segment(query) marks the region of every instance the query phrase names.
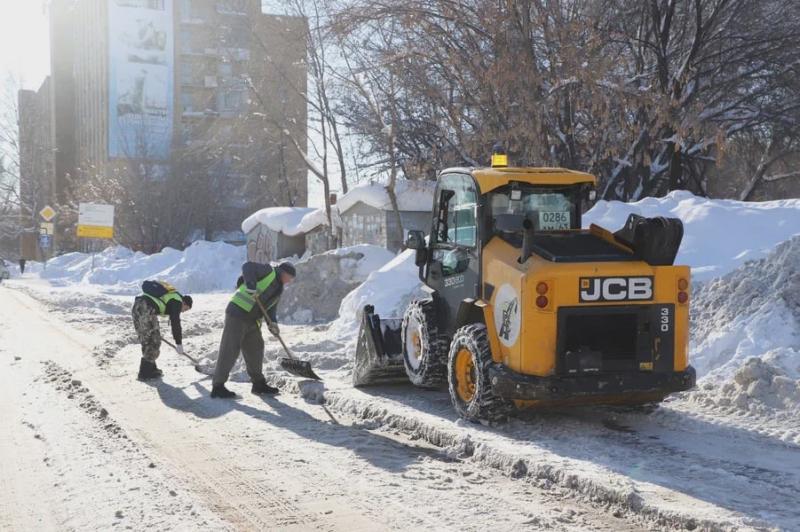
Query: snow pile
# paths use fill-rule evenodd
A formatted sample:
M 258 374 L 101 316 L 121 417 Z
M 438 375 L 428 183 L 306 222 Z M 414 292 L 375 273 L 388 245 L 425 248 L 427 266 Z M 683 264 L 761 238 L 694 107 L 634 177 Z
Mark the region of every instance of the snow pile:
M 159 253 L 148 255 L 119 246 L 109 248 L 95 255 L 93 268 L 91 254 L 75 252 L 63 255 L 48 261 L 46 270 L 41 272 L 41 277 L 48 280 L 55 286 L 64 286 L 78 284 L 98 285 L 109 288 L 115 293 L 126 294 L 138 294 L 142 282 L 147 279 L 167 280 L 180 291 L 187 293 L 233 289 L 246 255 L 246 248 L 218 242 L 198 241 L 182 251 L 167 247 Z
M 366 281 L 344 298 L 339 309 L 338 318 L 331 327 L 332 331 L 340 337 L 354 340 L 360 324 L 361 311 L 366 304 L 374 305 L 377 314 L 385 318 L 402 318 L 405 308 L 412 299 L 422 296 L 421 283 L 418 277 L 418 268 L 415 264 L 415 251 L 407 250 L 379 269 L 370 274 Z
M 750 358 L 736 373 L 731 381 L 724 384 L 721 389 L 721 398 L 719 402 L 724 406 L 732 405 L 742 410 L 757 411 L 767 408 L 778 410 L 795 410 L 800 404 L 800 380 L 794 380 L 782 374 L 778 368 L 759 358 Z
M 712 410 L 722 410 L 759 417 L 791 414 L 800 407 L 800 235 L 778 246 L 767 258 L 748 263 L 725 276 L 700 286 L 693 295 L 692 310 L 692 337 L 690 361 L 701 377 L 699 390 L 688 394 L 687 402 Z
M 326 253 L 344 257 L 342 277 L 346 280 L 356 281 L 360 283 L 365 281 L 371 273 L 381 268 L 397 256 L 392 252 L 383 247 L 370 244 L 362 244 L 336 249 Z M 356 261 L 351 258 L 353 254 L 361 255 Z
M 327 224 L 325 209 L 320 209 L 296 207 L 272 207 L 259 210 L 244 220 L 242 224 L 243 233 L 248 233 L 260 224 L 267 226 L 270 230 L 283 233 L 288 236 L 294 236 L 311 231 L 321 225 Z
M 431 211 L 436 182 L 429 181 L 397 180 L 395 188 L 395 193 L 397 197 L 398 206 L 401 211 Z M 377 209 L 388 210 L 392 209 L 391 201 L 385 184 L 379 183 L 365 183 L 352 188 L 337 201 L 337 208 L 339 213 L 344 213 L 359 202 L 366 204 Z
M 369 274 L 394 258 L 394 254 L 382 247 L 371 245 L 361 245 L 339 249 L 308 257 L 294 264 L 297 271 L 296 280 L 285 289 L 279 309 L 279 318 L 281 322 L 298 323 L 309 323 L 317 321 L 329 321 L 337 317 L 340 304 L 343 298 L 365 280 Z
M 800 378 L 800 235 L 780 245 L 766 258 L 746 264 L 728 275 L 700 286 L 693 295 L 692 307 L 692 344 L 691 361 L 701 375 L 709 375 L 717 379 L 728 379 L 751 357 L 759 357 L 793 378 Z
M 680 218 L 683 222 L 685 234 L 675 263 L 691 265 L 693 279 L 704 281 L 729 272 L 747 261 L 762 258 L 778 244 L 800 233 L 800 199 L 781 200 L 764 202 L 744 202 L 729 200 L 713 200 L 695 196 L 685 191 L 675 191 L 662 198 L 646 198 L 636 203 L 624 203 L 616 201 L 600 201 L 583 216 L 584 227 L 594 223 L 613 231 L 623 226 L 629 214 L 633 213 L 648 217 L 661 216 Z

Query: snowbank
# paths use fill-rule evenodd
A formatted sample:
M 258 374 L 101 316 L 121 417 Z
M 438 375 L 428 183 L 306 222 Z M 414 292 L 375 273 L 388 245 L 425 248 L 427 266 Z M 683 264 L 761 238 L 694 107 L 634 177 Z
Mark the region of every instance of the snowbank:
M 245 219 L 242 224 L 243 233 L 247 234 L 259 224 L 263 224 L 273 231 L 283 233 L 288 236 L 295 236 L 299 234 L 308 232 L 321 225 L 327 224 L 325 209 L 320 209 L 296 207 L 272 207 L 260 210 Z
M 182 251 L 166 248 L 158 253 L 151 255 L 135 252 L 121 246 L 109 248 L 95 255 L 93 270 L 91 254 L 75 252 L 63 255 L 48 261 L 46 270 L 41 272 L 41 277 L 58 286 L 77 284 L 97 285 L 109 288 L 120 294 L 137 294 L 144 279 L 161 279 L 172 283 L 180 291 L 187 293 L 229 290 L 234 286 L 241 269 L 241 265 L 246 259 L 246 248 L 218 242 L 198 241 Z
M 281 322 L 296 323 L 308 323 L 333 320 L 337 317 L 340 305 L 344 297 L 366 280 L 370 273 L 380 268 L 396 256 L 382 247 L 371 245 L 359 245 L 339 249 L 307 257 L 295 264 L 297 275 L 296 280 L 285 289 L 278 312 L 278 316 Z
M 399 210 L 404 211 L 428 211 L 432 210 L 435 182 L 429 181 L 398 180 L 395 189 Z M 337 201 L 337 208 L 339 213 L 343 213 L 359 202 L 378 209 L 388 210 L 392 208 L 390 198 L 386 190 L 385 184 L 379 183 L 367 183 L 353 187 Z
M 725 276 L 699 286 L 693 295 L 690 361 L 701 377 L 699 389 L 687 395 L 686 402 L 711 410 L 738 413 L 749 417 L 749 423 L 762 430 L 759 419 L 795 413 L 800 405 L 800 235 L 781 244 L 764 259 L 748 263 Z M 800 435 L 789 432 L 781 435 L 781 439 L 800 442 Z
M 708 374 L 715 379 L 728 379 L 752 357 L 757 357 L 779 368 L 782 373 L 795 379 L 800 378 L 800 235 L 780 245 L 766 258 L 749 263 L 723 277 L 700 286 L 693 295 L 692 308 L 692 363 L 701 375 Z
M 331 330 L 340 337 L 354 338 L 357 333 L 362 309 L 367 304 L 373 305 L 377 314 L 385 318 L 402 318 L 405 308 L 412 299 L 422 295 L 420 281 L 418 277 L 418 268 L 414 263 L 415 251 L 407 250 L 379 269 L 370 274 L 364 283 L 347 295 L 342 302 L 339 311 L 339 316 L 332 326 Z
M 583 216 L 585 228 L 594 223 L 613 231 L 623 226 L 629 214 L 634 213 L 649 217 L 658 216 L 678 217 L 683 221 L 685 233 L 677 258 L 677 263 L 691 265 L 693 279 L 703 281 L 725 274 L 749 260 L 761 258 L 771 251 L 776 245 L 800 233 L 800 199 L 781 200 L 764 202 L 744 202 L 729 200 L 713 200 L 696 196 L 684 191 L 675 191 L 662 198 L 647 198 L 635 203 L 600 201 Z
M 363 282 L 368 278 L 370 274 L 378 270 L 394 259 L 396 255 L 390 251 L 383 247 L 370 244 L 362 244 L 336 249 L 325 253 L 340 256 L 346 256 L 361 255 L 361 258 L 354 260 L 350 257 L 349 262 L 343 260 L 343 264 L 346 264 L 346 268 L 343 272 L 347 280 Z

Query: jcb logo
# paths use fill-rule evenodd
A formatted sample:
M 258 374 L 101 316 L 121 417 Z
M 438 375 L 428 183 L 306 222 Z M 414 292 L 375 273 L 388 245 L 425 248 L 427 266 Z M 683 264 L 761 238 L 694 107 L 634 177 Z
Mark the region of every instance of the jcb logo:
M 653 300 L 653 277 L 595 277 L 593 278 L 580 278 L 580 285 L 579 296 L 581 302 L 624 301 L 642 301 Z

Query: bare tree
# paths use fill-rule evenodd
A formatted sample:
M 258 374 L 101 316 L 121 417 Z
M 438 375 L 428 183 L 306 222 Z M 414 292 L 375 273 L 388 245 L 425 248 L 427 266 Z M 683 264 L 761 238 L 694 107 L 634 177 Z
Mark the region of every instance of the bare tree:
M 398 106 L 402 99 L 402 87 L 391 57 L 384 57 L 379 51 L 392 43 L 397 30 L 395 21 L 390 20 L 386 23 L 374 22 L 361 29 L 368 38 L 353 39 L 351 35 L 340 35 L 338 43 L 341 50 L 341 61 L 343 65 L 335 74 L 340 86 L 340 106 L 337 111 L 346 128 L 363 133 L 367 142 L 363 143 L 357 167 L 377 175 L 388 175 L 386 190 L 390 200 L 400 238 L 404 233 L 396 191 L 396 184 L 401 171 L 408 177 L 412 175 L 412 171 L 401 169 L 403 163 L 398 146 L 399 117 Z
M 790 0 L 588 0 L 572 1 L 518 0 L 513 2 L 432 0 L 360 0 L 338 3 L 336 22 L 340 35 L 366 48 L 376 62 L 392 69 L 402 90 L 396 91 L 397 146 L 406 168 L 484 163 L 495 140 L 502 140 L 517 163 L 557 165 L 592 171 L 600 177 L 604 197 L 629 200 L 682 188 L 705 194 L 707 174 L 730 141 L 749 131 L 784 131 L 786 117 L 794 113 L 800 103 L 786 78 L 794 78 L 800 61 L 800 48 L 796 45 L 800 32 L 800 5 Z M 369 33 L 377 26 L 386 27 L 396 23 L 391 42 Z M 359 133 L 380 142 L 380 132 L 372 126 L 358 129 Z M 356 113 L 344 110 L 355 118 L 348 123 L 358 128 Z
M 334 41 L 328 27 L 328 12 L 324 0 L 284 0 L 282 4 L 286 12 L 292 19 L 292 30 L 282 41 L 282 47 L 294 50 L 302 48 L 305 56 L 300 64 L 286 63 L 285 58 L 275 57 L 264 36 L 275 39 L 277 31 L 266 31 L 257 25 L 253 29 L 253 39 L 268 67 L 251 69 L 255 73 L 269 73 L 278 76 L 277 82 L 266 77 L 250 76 L 249 85 L 265 123 L 265 131 L 271 128 L 280 131 L 293 151 L 300 156 L 307 170 L 322 184 L 328 227 L 329 245 L 333 246 L 335 241 L 333 230 L 334 224 L 330 200 L 333 180 L 338 172 L 341 191 L 348 192 L 348 174 L 345 151 L 339 118 L 335 111 L 333 68 L 330 57 L 335 51 Z M 307 118 L 294 116 L 285 111 L 292 106 L 285 103 L 293 100 L 302 102 L 308 113 Z

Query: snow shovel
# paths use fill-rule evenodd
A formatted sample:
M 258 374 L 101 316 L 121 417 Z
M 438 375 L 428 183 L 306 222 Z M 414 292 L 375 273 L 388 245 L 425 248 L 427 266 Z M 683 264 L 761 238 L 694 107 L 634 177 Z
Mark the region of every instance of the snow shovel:
M 192 361 L 194 364 L 194 369 L 199 372 L 203 373 L 198 360 L 195 359 L 187 354 L 179 352 L 176 346 L 170 342 L 162 338 L 162 342 L 168 345 L 174 349 L 178 353 Z
M 279 341 L 288 357 L 283 357 L 279 359 L 279 363 L 284 370 L 293 375 L 320 381 L 322 380 L 314 371 L 311 366 L 310 362 L 297 359 L 293 356 L 280 335 L 276 334 L 275 336 Z M 254 297 L 268 325 L 273 324 L 267 313 L 267 312 L 258 296 Z

